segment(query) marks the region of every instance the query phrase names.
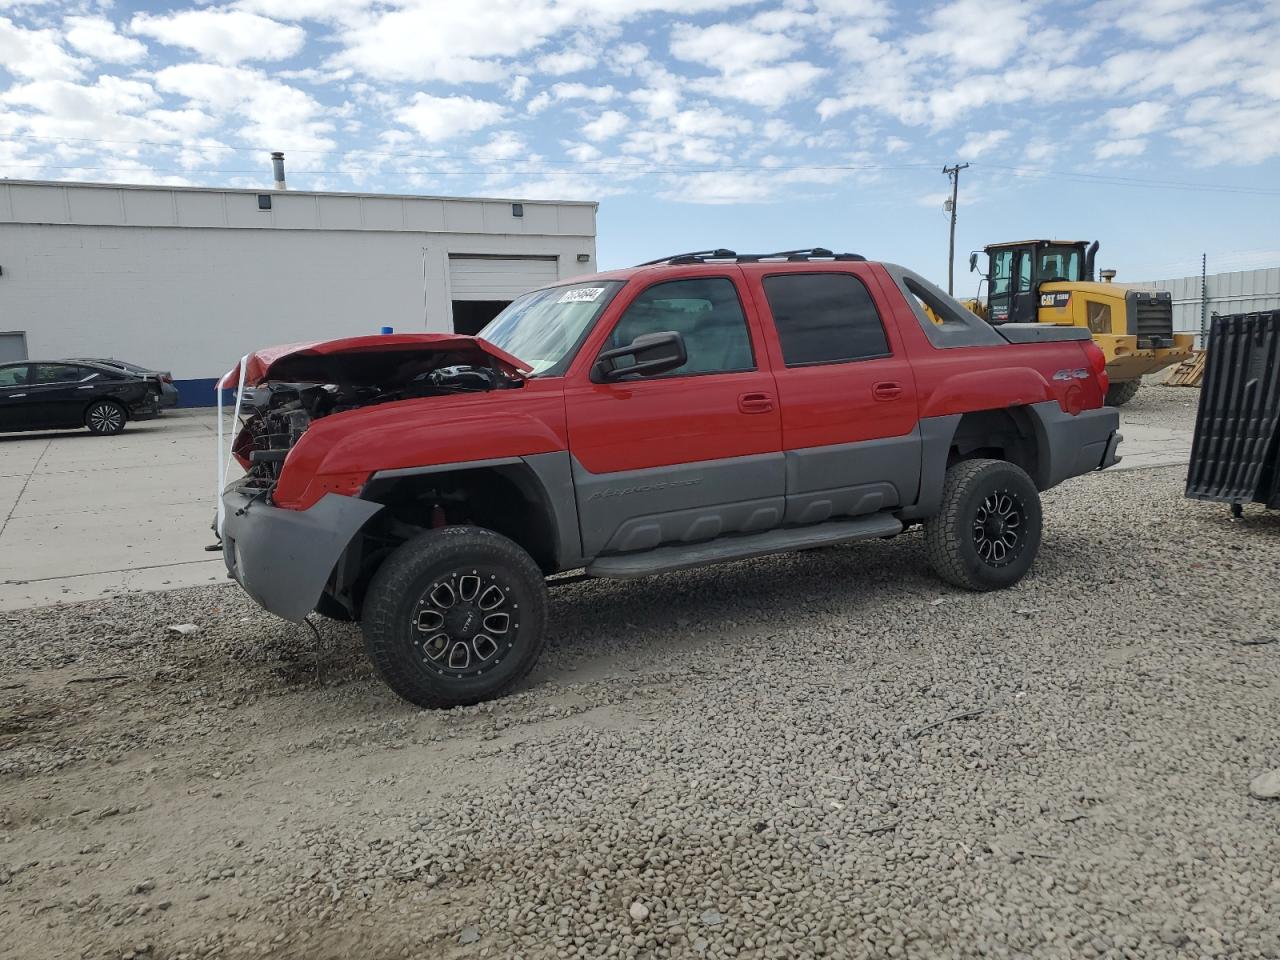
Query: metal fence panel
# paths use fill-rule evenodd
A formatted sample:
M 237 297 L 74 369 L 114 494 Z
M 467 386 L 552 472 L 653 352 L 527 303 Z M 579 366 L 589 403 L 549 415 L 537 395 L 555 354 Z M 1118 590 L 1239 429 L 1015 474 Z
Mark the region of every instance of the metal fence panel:
M 1280 309 L 1280 267 L 1212 274 L 1205 278 L 1207 301 L 1207 315 L 1220 314 L 1239 314 Z M 1198 275 L 1182 278 L 1136 283 L 1140 288 L 1170 292 L 1173 303 L 1173 332 L 1201 334 L 1201 279 Z
M 1266 312 L 1213 317 L 1203 383 L 1194 436 L 1185 495 L 1191 498 L 1238 504 L 1254 501 L 1280 507 L 1280 309 Z

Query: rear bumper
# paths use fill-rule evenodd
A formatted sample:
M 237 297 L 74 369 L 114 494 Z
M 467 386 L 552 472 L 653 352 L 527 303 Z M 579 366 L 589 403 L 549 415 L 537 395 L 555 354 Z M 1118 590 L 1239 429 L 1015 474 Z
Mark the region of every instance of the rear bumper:
M 172 408 L 178 405 L 180 398 L 179 392 L 173 384 L 161 381 L 160 390 L 158 397 L 158 403 L 160 408 Z
M 156 417 L 160 414 L 160 408 L 154 396 L 149 396 L 148 399 L 141 401 L 130 406 L 129 411 L 129 419 L 137 421 L 152 419 Z
M 1033 405 L 1041 459 L 1038 482 L 1041 489 L 1047 489 L 1069 478 L 1112 466 L 1121 460 L 1116 450 L 1123 437 L 1119 433 L 1119 411 L 1109 407 L 1083 411 L 1073 416 L 1061 410 L 1055 401 Z
M 224 560 L 230 577 L 236 580 L 261 607 L 284 619 L 299 623 L 313 610 L 337 562 L 365 522 L 383 508 L 381 504 L 331 493 L 306 511 L 279 509 L 232 486 L 221 495 L 224 511 L 222 538 Z

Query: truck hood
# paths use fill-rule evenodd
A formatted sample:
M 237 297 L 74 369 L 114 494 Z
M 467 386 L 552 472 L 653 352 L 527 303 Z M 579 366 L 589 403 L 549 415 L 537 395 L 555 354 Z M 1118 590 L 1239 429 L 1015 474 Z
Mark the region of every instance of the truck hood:
M 496 359 L 504 371 L 513 376 L 523 377 L 533 370 L 530 366 L 482 338 L 464 335 L 423 333 L 411 334 L 370 335 L 340 339 L 287 344 L 265 348 L 248 355 L 244 362 L 244 386 L 254 386 L 272 380 L 278 381 L 319 383 L 358 380 L 400 361 L 419 359 L 431 354 L 455 354 L 457 363 L 473 363 L 486 357 Z M 219 382 L 219 389 L 230 389 L 241 385 L 241 364 L 237 364 Z

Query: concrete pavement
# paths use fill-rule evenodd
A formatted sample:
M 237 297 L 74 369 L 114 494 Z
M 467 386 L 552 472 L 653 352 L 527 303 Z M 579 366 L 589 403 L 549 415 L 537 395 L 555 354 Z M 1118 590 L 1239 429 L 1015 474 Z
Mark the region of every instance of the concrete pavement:
M 225 582 L 221 556 L 203 549 L 213 541 L 212 531 L 216 419 L 212 410 L 169 411 L 156 421 L 132 424 L 117 438 L 99 438 L 82 431 L 0 435 L 0 610 L 93 599 L 117 594 Z M 1122 409 L 1123 459 L 1118 469 L 1130 470 L 1187 463 L 1198 391 L 1169 392 L 1168 396 L 1188 410 L 1171 418 L 1166 410 L 1144 409 L 1142 405 Z
M 205 584 L 226 579 L 220 555 L 202 549 L 214 540 L 209 525 L 212 518 L 216 419 L 211 411 L 168 411 L 155 421 L 132 423 L 117 437 L 96 437 L 83 430 L 0 435 L 0 610 L 83 600 L 129 592 Z

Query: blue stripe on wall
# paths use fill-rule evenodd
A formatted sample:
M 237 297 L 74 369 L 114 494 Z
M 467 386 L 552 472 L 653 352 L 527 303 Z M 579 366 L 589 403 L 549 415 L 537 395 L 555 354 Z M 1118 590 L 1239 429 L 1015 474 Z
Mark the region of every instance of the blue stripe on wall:
M 180 408 L 203 407 L 211 407 L 216 405 L 215 386 L 219 378 L 202 378 L 198 379 L 175 380 L 174 385 L 180 393 L 178 405 Z M 224 390 L 223 395 L 223 404 L 235 405 L 235 390 Z

